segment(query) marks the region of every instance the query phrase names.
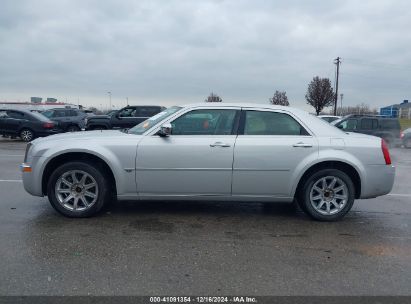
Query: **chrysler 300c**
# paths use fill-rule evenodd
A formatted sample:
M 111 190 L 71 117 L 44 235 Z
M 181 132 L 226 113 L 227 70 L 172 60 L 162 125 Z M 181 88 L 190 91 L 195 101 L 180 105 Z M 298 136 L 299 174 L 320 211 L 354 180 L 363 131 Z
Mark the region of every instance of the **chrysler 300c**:
M 367 135 L 345 132 L 304 111 L 287 107 L 251 104 L 215 104 L 206 103 L 169 108 L 141 123 L 127 131 L 93 131 L 61 134 L 35 140 L 28 144 L 22 170 L 24 186 L 29 193 L 36 196 L 47 196 L 52 206 L 61 214 L 71 217 L 86 217 L 96 214 L 112 199 L 125 200 L 197 200 L 274 202 L 298 202 L 302 210 L 314 219 L 328 221 L 340 219 L 352 208 L 355 199 L 373 198 L 389 193 L 392 189 L 395 171 L 387 146 L 382 139 Z

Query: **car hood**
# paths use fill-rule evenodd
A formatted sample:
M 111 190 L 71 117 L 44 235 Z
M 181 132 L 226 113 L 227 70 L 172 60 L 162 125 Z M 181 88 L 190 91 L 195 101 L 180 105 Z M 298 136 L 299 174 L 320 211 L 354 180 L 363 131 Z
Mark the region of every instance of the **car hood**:
M 35 144 L 46 142 L 66 140 L 86 140 L 105 139 L 109 140 L 112 138 L 118 138 L 124 136 L 134 136 L 131 134 L 125 133 L 118 130 L 100 130 L 98 131 L 91 131 L 71 132 L 63 133 L 35 139 L 32 143 Z

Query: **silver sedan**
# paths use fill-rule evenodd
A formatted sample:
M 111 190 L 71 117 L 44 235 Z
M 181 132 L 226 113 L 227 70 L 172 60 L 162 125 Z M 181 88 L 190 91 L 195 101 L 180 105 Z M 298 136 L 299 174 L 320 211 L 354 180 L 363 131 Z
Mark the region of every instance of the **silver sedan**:
M 373 198 L 389 193 L 393 186 L 395 169 L 391 162 L 387 146 L 380 138 L 354 133 L 346 133 L 320 119 L 301 110 L 286 107 L 254 104 L 205 103 L 170 108 L 150 118 L 126 132 L 116 131 L 97 131 L 60 134 L 35 140 L 28 145 L 24 162 L 21 166 L 25 190 L 35 196 L 48 196 L 51 205 L 61 214 L 71 217 L 86 217 L 96 214 L 112 199 L 125 200 L 193 200 L 283 202 L 297 202 L 308 215 L 317 220 L 330 221 L 341 219 L 351 208 L 355 199 Z

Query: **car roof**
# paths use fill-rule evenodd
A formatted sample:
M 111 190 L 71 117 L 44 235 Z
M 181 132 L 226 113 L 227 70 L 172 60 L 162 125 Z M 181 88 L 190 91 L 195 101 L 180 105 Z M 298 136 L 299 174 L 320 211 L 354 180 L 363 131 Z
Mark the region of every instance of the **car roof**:
M 0 108 L 0 111 L 16 111 L 24 113 L 31 114 L 31 111 L 25 109 L 21 109 L 5 108 Z

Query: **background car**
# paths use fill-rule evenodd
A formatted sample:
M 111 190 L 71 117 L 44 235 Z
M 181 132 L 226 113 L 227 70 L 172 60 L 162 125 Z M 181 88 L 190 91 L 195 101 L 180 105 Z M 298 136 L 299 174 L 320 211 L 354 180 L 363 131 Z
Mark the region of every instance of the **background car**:
M 79 109 L 71 108 L 57 108 L 53 109 L 47 110 L 41 113 L 42 114 L 51 120 L 57 122 L 60 129 L 61 129 L 65 132 L 70 132 L 79 131 L 85 128 L 86 123 L 86 119 L 89 115 Z
M 353 132 L 377 136 L 384 139 L 389 146 L 400 145 L 401 141 L 400 137 L 401 129 L 400 124 L 398 119 L 389 117 L 373 115 L 349 115 L 337 120 L 332 122 L 333 125 L 347 132 Z
M 128 106 L 108 115 L 96 115 L 88 118 L 86 125 L 86 130 L 94 130 L 117 129 L 126 129 L 130 128 L 155 115 L 159 113 L 165 109 L 165 107 L 159 106 Z
M 411 128 L 409 128 L 401 132 L 401 137 L 402 143 L 405 148 L 411 148 Z
M 319 115 L 318 117 L 330 123 L 341 118 L 341 116 L 325 115 Z
M 61 130 L 57 127 L 56 123 L 50 120 L 42 114 L 35 112 L 31 112 L 26 110 L 2 109 L 0 112 L 0 134 L 8 136 L 19 136 L 24 142 L 29 142 L 37 137 L 42 137 L 59 133 Z

